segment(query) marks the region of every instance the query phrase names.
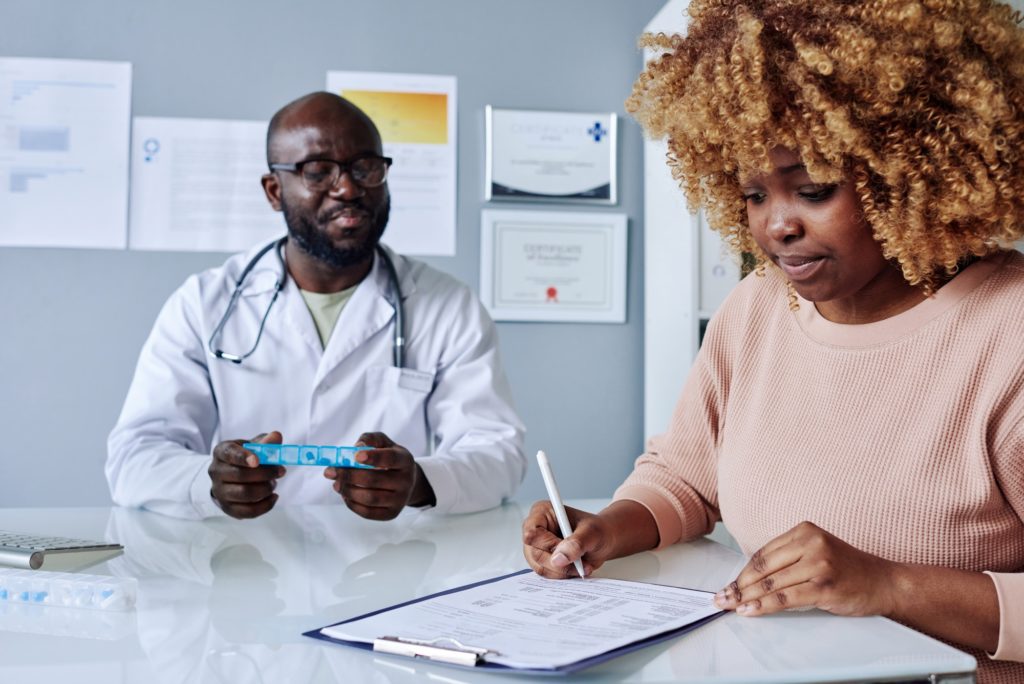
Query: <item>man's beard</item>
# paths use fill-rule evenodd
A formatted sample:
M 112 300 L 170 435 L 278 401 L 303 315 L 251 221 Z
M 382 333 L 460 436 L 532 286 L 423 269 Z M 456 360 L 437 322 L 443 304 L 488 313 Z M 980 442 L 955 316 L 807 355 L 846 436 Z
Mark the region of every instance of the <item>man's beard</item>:
M 296 213 L 282 200 L 282 208 L 289 234 L 289 239 L 294 240 L 298 247 L 318 260 L 335 268 L 343 268 L 362 263 L 370 258 L 384 231 L 389 219 L 390 207 L 390 196 L 386 196 L 377 212 L 369 211 L 370 228 L 365 240 L 353 247 L 347 248 L 339 248 L 333 244 L 321 226 L 327 225 L 333 217 L 328 212 L 317 215 L 315 224 L 308 216 Z M 359 205 L 359 209 L 368 211 L 366 207 Z

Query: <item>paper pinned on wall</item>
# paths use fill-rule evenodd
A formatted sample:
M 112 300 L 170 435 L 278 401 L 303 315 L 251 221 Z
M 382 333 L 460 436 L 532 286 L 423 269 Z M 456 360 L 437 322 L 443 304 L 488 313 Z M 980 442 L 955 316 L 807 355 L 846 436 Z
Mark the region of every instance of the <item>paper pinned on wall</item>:
M 17 58 L 0 58 L 0 245 L 21 246 L 108 248 L 124 249 L 127 237 L 129 123 L 131 109 L 131 63 L 121 62 Z
M 260 179 L 267 171 L 265 148 L 267 122 L 225 120 L 135 117 L 133 126 L 130 227 L 129 245 L 134 250 L 241 251 L 286 232 L 283 216 L 271 208 L 262 190 Z
M 391 200 L 390 218 L 383 240 L 398 252 L 422 255 L 455 255 L 456 233 L 456 127 L 457 95 L 456 78 L 451 76 L 332 71 L 327 73 L 327 89 L 348 99 L 365 111 L 376 124 L 382 136 L 384 154 L 395 159 L 388 178 Z

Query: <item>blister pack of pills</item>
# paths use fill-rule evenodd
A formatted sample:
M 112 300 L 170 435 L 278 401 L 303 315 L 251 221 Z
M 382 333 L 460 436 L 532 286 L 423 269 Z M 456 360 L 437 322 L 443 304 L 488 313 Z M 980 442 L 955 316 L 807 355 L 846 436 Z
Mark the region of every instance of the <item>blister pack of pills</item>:
M 282 444 L 244 443 L 243 447 L 256 455 L 261 465 L 281 465 L 286 466 L 303 465 L 348 468 L 373 469 L 373 466 L 362 464 L 355 461 L 355 454 L 359 451 L 368 450 L 372 447 L 298 445 Z
M 137 595 L 137 579 L 130 578 L 72 573 L 0 568 L 0 602 L 20 603 L 105 610 L 129 610 L 135 607 Z

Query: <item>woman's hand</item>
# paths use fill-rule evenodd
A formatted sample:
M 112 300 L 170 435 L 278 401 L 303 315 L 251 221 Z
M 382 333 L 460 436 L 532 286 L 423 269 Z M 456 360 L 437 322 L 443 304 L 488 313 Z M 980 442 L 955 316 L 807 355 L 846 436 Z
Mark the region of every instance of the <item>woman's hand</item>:
M 555 514 L 549 501 L 539 501 L 534 503 L 523 523 L 524 554 L 530 566 L 536 573 L 549 578 L 559 579 L 578 576 L 573 564 L 573 560 L 583 559 L 584 570 L 587 575 L 607 561 L 607 555 L 601 553 L 609 536 L 606 526 L 599 516 L 566 506 L 566 513 L 575 532 L 563 541 Z
M 597 515 L 566 506 L 566 512 L 574 532 L 563 541 L 550 501 L 539 501 L 534 504 L 523 523 L 524 554 L 531 568 L 544 577 L 559 579 L 578 576 L 572 562 L 581 558 L 587 577 L 607 560 L 655 547 L 658 542 L 658 530 L 653 518 L 642 504 L 630 501 L 616 501 Z
M 852 616 L 882 615 L 891 617 L 897 609 L 897 584 L 895 580 L 898 564 L 861 551 L 809 522 L 803 522 L 771 541 L 755 553 L 734 582 L 715 595 L 715 603 L 720 607 L 747 616 L 764 615 L 791 608 L 814 607 L 839 615 Z

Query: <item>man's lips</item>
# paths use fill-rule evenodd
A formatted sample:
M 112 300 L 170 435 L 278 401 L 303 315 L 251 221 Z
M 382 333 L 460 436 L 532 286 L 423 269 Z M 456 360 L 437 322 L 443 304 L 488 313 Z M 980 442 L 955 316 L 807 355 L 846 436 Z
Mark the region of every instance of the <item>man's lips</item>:
M 796 281 L 807 280 L 814 277 L 824 265 L 826 257 L 818 255 L 792 255 L 782 256 L 776 255 L 776 262 L 791 281 Z
M 346 229 L 360 227 L 366 223 L 369 216 L 368 212 L 359 209 L 348 208 L 338 211 L 332 212 L 326 216 L 322 223 L 327 224 L 333 224 Z

